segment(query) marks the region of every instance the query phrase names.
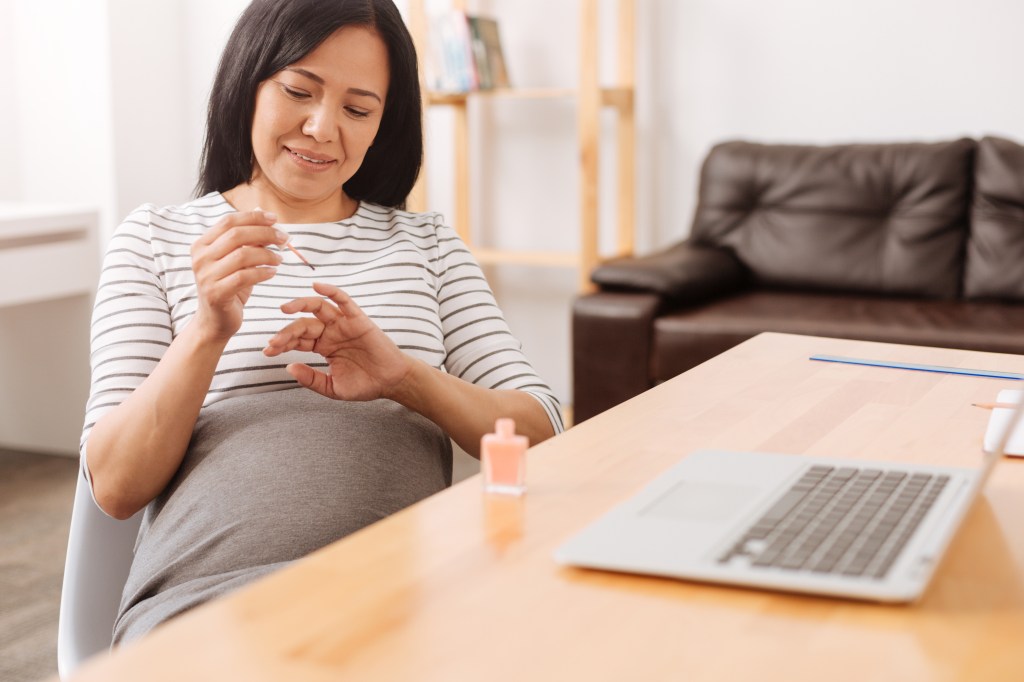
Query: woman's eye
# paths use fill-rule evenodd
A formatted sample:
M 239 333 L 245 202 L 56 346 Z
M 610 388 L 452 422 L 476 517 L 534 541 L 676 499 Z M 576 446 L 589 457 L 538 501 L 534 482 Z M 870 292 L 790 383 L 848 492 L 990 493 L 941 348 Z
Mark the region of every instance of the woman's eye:
M 346 107 L 347 112 L 354 117 L 359 118 L 364 118 L 368 117 L 370 112 L 368 111 L 352 107 Z
M 290 87 L 282 84 L 281 87 L 284 93 L 289 97 L 296 100 L 304 100 L 309 98 L 311 96 L 307 93 Z

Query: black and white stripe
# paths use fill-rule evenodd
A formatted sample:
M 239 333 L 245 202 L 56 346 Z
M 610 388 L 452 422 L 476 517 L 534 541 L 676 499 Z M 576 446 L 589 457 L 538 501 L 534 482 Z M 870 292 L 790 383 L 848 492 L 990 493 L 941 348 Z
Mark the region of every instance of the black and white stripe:
M 314 274 L 287 250 L 274 278 L 256 286 L 247 304 L 244 323 L 225 348 L 203 406 L 231 397 L 295 387 L 295 382 L 284 369 L 289 362 L 304 362 L 316 368 L 326 365 L 316 354 L 295 352 L 269 359 L 261 353 L 266 341 L 293 318 L 279 311 L 280 304 L 299 296 L 314 295 L 312 281 L 326 281 L 343 288 L 402 350 L 434 367 L 486 388 L 517 389 L 529 393 L 542 404 L 557 434 L 563 429 L 558 402 L 550 388 L 537 376 L 508 327 L 478 264 L 453 230 L 441 223 L 439 214 L 419 214 L 363 203 L 350 219 L 326 224 L 277 225 L 292 236 L 292 244 L 317 267 Z M 149 375 L 175 336 L 186 326 L 196 311 L 197 291 L 191 267 L 190 244 L 234 208 L 217 192 L 173 208 L 142 205 L 123 221 L 108 245 L 94 308 L 92 327 L 92 385 L 81 442 L 84 449 L 91 428 L 102 415 L 120 403 Z

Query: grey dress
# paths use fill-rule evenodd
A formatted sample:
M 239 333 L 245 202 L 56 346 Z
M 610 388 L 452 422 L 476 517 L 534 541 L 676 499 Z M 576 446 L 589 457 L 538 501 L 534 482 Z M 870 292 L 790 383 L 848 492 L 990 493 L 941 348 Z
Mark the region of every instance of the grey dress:
M 202 408 L 185 460 L 167 488 L 146 509 L 114 632 L 114 644 L 137 638 L 169 618 L 234 589 L 447 487 L 451 483 L 452 455 L 450 440 L 433 422 L 386 399 L 363 403 L 333 401 L 302 388 L 230 398 Z

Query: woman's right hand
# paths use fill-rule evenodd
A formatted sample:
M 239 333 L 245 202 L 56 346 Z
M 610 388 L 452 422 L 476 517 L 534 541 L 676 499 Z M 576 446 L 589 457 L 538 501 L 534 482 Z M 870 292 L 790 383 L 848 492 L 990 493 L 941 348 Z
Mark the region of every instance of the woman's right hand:
M 229 214 L 219 221 L 206 233 L 194 242 L 191 248 L 192 267 L 197 285 L 198 303 L 196 314 L 191 323 L 199 326 L 204 336 L 212 341 L 226 341 L 241 327 L 244 306 L 256 284 L 271 279 L 276 273 L 276 267 L 282 260 L 281 256 L 265 247 L 272 244 L 280 246 L 288 241 L 288 235 L 272 226 L 276 223 L 276 214 L 257 210 Z

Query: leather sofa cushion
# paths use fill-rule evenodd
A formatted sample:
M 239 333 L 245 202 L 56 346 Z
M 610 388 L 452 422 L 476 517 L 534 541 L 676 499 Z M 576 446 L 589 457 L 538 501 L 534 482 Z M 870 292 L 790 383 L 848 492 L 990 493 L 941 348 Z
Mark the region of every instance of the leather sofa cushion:
M 597 266 L 591 274 L 591 280 L 602 288 L 657 292 L 678 302 L 695 302 L 729 293 L 747 284 L 747 271 L 729 250 L 711 247 L 695 247 L 686 240 L 663 250 L 643 257 L 626 257 L 612 260 Z
M 666 314 L 655 319 L 652 346 L 651 372 L 654 381 L 663 381 L 763 331 L 767 331 L 1010 353 L 1024 353 L 1024 306 L 987 301 L 962 301 L 907 299 L 873 296 L 759 290 L 739 294 L 700 306 Z
M 939 143 L 923 143 L 823 146 L 767 145 L 736 141 L 714 146 L 704 163 L 692 233 L 695 244 L 731 247 L 760 285 L 792 287 L 807 290 L 836 290 L 933 297 L 953 297 L 959 294 L 968 229 L 968 212 L 975 141 L 964 139 Z
M 969 298 L 994 298 L 1024 301 L 1024 147 L 1009 140 L 987 137 L 979 142 L 976 163 L 975 186 L 971 228 L 967 252 L 964 295 Z

